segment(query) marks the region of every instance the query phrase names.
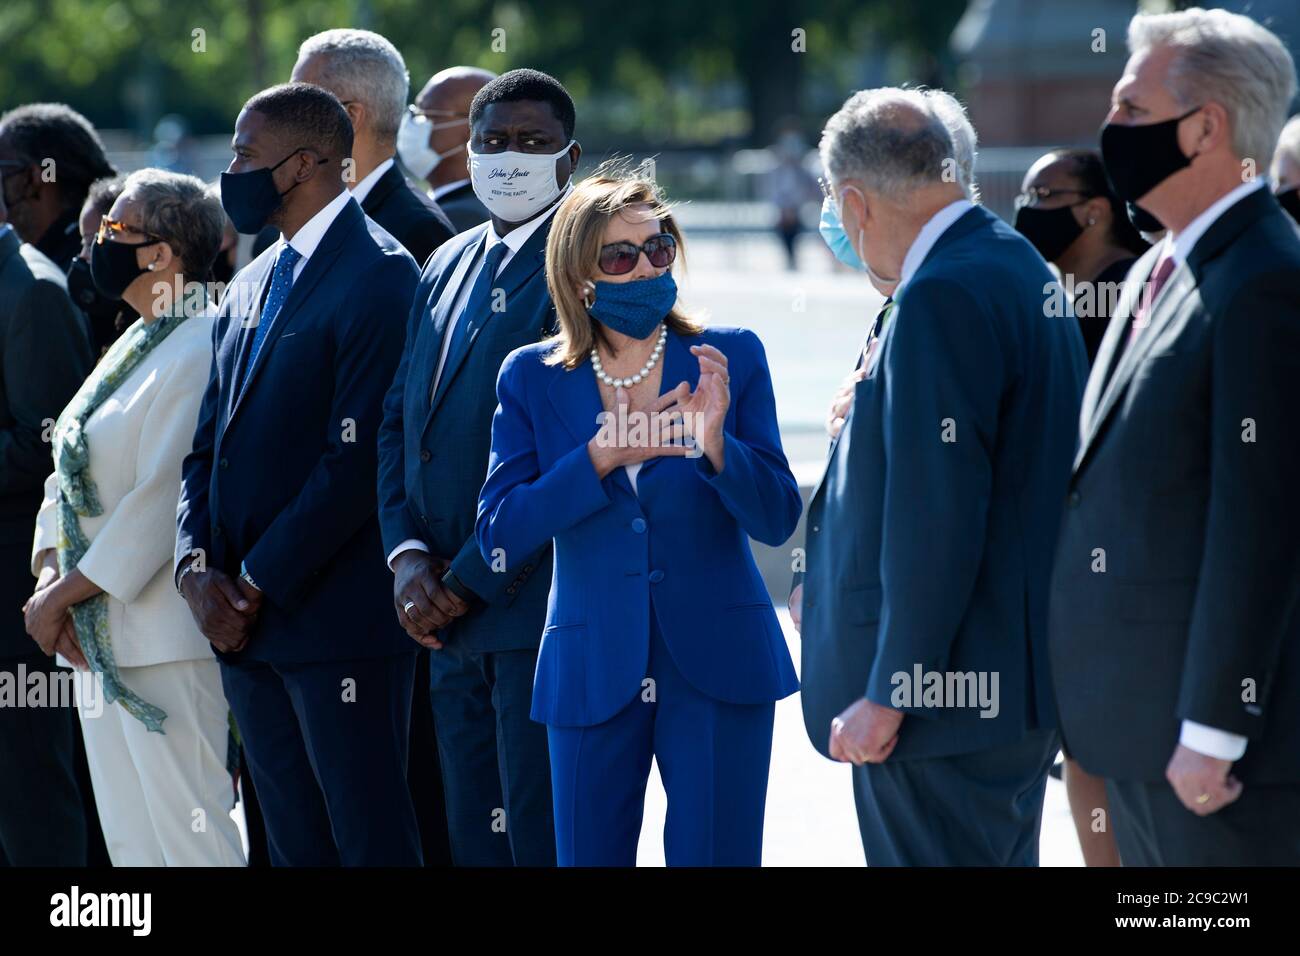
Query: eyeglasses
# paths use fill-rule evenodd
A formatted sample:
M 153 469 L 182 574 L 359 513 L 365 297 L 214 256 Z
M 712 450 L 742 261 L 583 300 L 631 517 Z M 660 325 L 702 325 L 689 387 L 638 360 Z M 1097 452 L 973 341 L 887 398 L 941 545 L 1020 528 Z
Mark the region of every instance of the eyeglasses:
M 109 235 L 113 235 L 115 241 L 122 241 L 125 234 L 130 233 L 137 233 L 146 237 L 149 241 L 141 244 L 149 244 L 164 241 L 162 238 L 121 221 L 114 220 L 105 215 L 101 219 L 100 226 L 95 237 L 96 243 L 101 244 L 105 242 Z
M 609 275 L 625 275 L 635 268 L 640 256 L 643 251 L 651 265 L 656 268 L 664 268 L 672 264 L 675 259 L 677 248 L 676 240 L 671 234 L 662 233 L 652 237 L 640 246 L 626 241 L 605 245 L 601 248 L 598 263 L 602 272 Z
M 415 120 L 425 120 L 433 122 L 445 119 L 449 121 L 437 125 L 444 126 L 457 125 L 462 122 L 468 125 L 468 115 L 449 110 L 427 110 L 421 109 L 414 105 L 409 105 L 406 110 Z
M 1054 196 L 1070 194 L 1080 196 L 1084 198 L 1094 198 L 1097 194 L 1083 190 L 1063 188 L 1052 188 L 1044 186 L 1028 188 L 1015 197 L 1015 208 L 1036 206 L 1043 200 Z

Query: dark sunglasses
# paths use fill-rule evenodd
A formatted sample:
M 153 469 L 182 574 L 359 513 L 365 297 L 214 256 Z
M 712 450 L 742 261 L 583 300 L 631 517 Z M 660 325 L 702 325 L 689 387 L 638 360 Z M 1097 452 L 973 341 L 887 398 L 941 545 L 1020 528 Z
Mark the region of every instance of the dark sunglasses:
M 664 232 L 652 237 L 640 246 L 626 241 L 609 244 L 601 248 L 598 264 L 602 272 L 609 275 L 621 275 L 629 273 L 635 268 L 641 253 L 644 252 L 651 265 L 656 268 L 665 268 L 674 262 L 678 246 L 673 236 Z

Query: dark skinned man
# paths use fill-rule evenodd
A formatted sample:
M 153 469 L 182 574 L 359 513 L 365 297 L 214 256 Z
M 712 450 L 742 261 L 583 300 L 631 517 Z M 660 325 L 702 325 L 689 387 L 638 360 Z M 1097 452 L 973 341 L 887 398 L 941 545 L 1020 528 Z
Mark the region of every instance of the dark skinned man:
M 388 595 L 374 491 L 376 443 L 384 393 L 401 356 L 403 324 L 419 274 L 413 260 L 394 238 L 366 217 L 338 176 L 339 161 L 351 155 L 353 127 L 335 95 L 309 84 L 288 84 L 263 91 L 250 99 L 236 121 L 232 162 L 222 177 L 222 203 L 237 230 L 252 234 L 268 223 L 280 229 L 281 238 L 235 277 L 222 301 L 214 333 L 214 361 L 191 452 L 184 464 L 176 552 L 178 586 L 221 661 L 224 690 L 239 727 L 264 814 L 273 865 L 419 865 L 422 860 L 417 826 L 406 782 L 409 714 L 416 648 L 393 623 L 374 613 Z
M 392 578 L 396 616 L 412 640 L 431 649 L 431 693 L 442 762 L 453 858 L 458 865 L 555 865 L 546 728 L 529 720 L 532 685 L 551 577 L 550 549 L 526 560 L 517 574 L 499 573 L 483 561 L 473 534 L 478 495 L 486 474 L 498 369 L 509 352 L 549 334 L 555 321 L 543 267 L 548 229 L 578 160 L 573 102 L 559 82 L 534 70 L 514 70 L 484 85 L 470 107 L 469 167 L 475 192 L 491 214 L 491 221 L 454 237 L 426 263 L 410 314 L 405 351 L 387 398 L 380 440 L 380 517 Z M 498 187 L 507 172 L 513 188 Z

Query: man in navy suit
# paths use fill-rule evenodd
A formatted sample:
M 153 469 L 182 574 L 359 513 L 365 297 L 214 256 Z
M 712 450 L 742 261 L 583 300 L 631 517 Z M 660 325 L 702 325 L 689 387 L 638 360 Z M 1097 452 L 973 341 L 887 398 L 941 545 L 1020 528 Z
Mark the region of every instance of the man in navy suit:
M 869 865 L 1035 865 L 1045 780 L 1058 749 L 1046 648 L 1047 602 L 1051 561 L 1074 448 L 1075 425 L 1087 367 L 1083 345 L 1072 317 L 1049 318 L 1044 305 L 1055 281 L 1040 256 L 1016 232 L 965 197 L 950 135 L 932 103 L 919 92 L 886 89 L 858 92 L 827 124 L 820 150 L 831 181 L 831 229 L 878 288 L 894 287 L 894 307 L 878 339 L 866 346 L 865 371 L 808 511 L 807 566 L 802 588 L 803 707 L 809 738 L 824 755 L 851 763 L 862 838 Z
M 555 851 L 546 730 L 530 720 L 532 686 L 551 579 L 550 547 L 526 560 L 491 565 L 481 556 L 474 534 L 478 496 L 486 476 L 498 370 L 511 350 L 536 342 L 553 330 L 554 314 L 543 265 L 550 224 L 579 157 L 573 101 L 557 80 L 533 70 L 514 70 L 481 88 L 470 108 L 469 164 L 475 191 L 492 214 L 490 221 L 450 239 L 426 264 L 410 313 L 405 350 L 385 403 L 380 442 L 379 500 L 385 550 L 394 573 L 392 593 L 398 620 L 414 640 L 432 649 L 431 695 L 443 773 L 453 860 L 461 866 L 555 865 Z
M 224 689 L 238 725 L 264 812 L 272 862 L 276 865 L 420 865 L 419 835 L 406 781 L 408 728 L 416 650 L 400 629 L 374 610 L 383 606 L 388 586 L 375 499 L 376 442 L 385 390 L 401 356 L 403 325 L 419 273 L 413 259 L 389 234 L 367 219 L 341 183 L 337 163 L 351 153 L 352 129 L 345 110 L 332 94 L 308 84 L 288 84 L 263 91 L 247 102 L 237 121 L 232 146 L 235 156 L 222 178 L 222 202 L 236 229 L 254 233 L 267 221 L 281 230 L 281 239 L 239 273 L 226 292 L 214 331 L 214 361 L 191 452 L 184 463 L 176 550 L 177 584 L 221 660 Z

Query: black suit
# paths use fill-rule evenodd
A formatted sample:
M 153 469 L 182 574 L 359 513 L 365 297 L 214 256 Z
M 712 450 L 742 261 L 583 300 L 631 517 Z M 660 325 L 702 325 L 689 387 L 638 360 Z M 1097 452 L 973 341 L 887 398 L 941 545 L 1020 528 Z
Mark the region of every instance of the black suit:
M 52 669 L 52 663 L 26 634 L 20 608 L 32 592 L 31 553 L 35 517 L 42 501 L 44 482 L 52 469 L 49 423 L 58 417 L 93 365 L 83 320 L 66 293 L 64 278 L 56 265 L 32 246 L 21 244 L 12 228 L 0 231 L 0 669 L 13 674 Z M 74 708 L 21 708 L 5 706 L 0 707 L 0 794 L 0 865 L 86 865 L 87 833 L 74 763 L 78 733 Z
M 1163 247 L 1152 249 L 1137 263 L 1099 352 L 1084 399 L 1081 433 L 1054 569 L 1051 627 L 1052 666 L 1065 744 L 1084 769 L 1108 779 L 1120 853 L 1128 863 L 1228 865 L 1300 861 L 1300 656 L 1300 451 L 1292 418 L 1300 408 L 1300 243 L 1292 222 L 1265 188 L 1239 199 L 1211 225 L 1172 275 L 1149 313 L 1149 323 L 1125 350 L 1136 287 L 1151 274 Z M 1215 814 L 1199 818 L 1182 807 L 1163 777 L 1185 719 L 1247 737 L 1250 743 L 1231 772 L 1246 784 L 1242 799 Z
M 487 221 L 490 217 L 487 209 L 475 194 L 471 183 L 467 180 L 439 197 L 437 203 L 453 224 L 457 232 L 462 232 Z

